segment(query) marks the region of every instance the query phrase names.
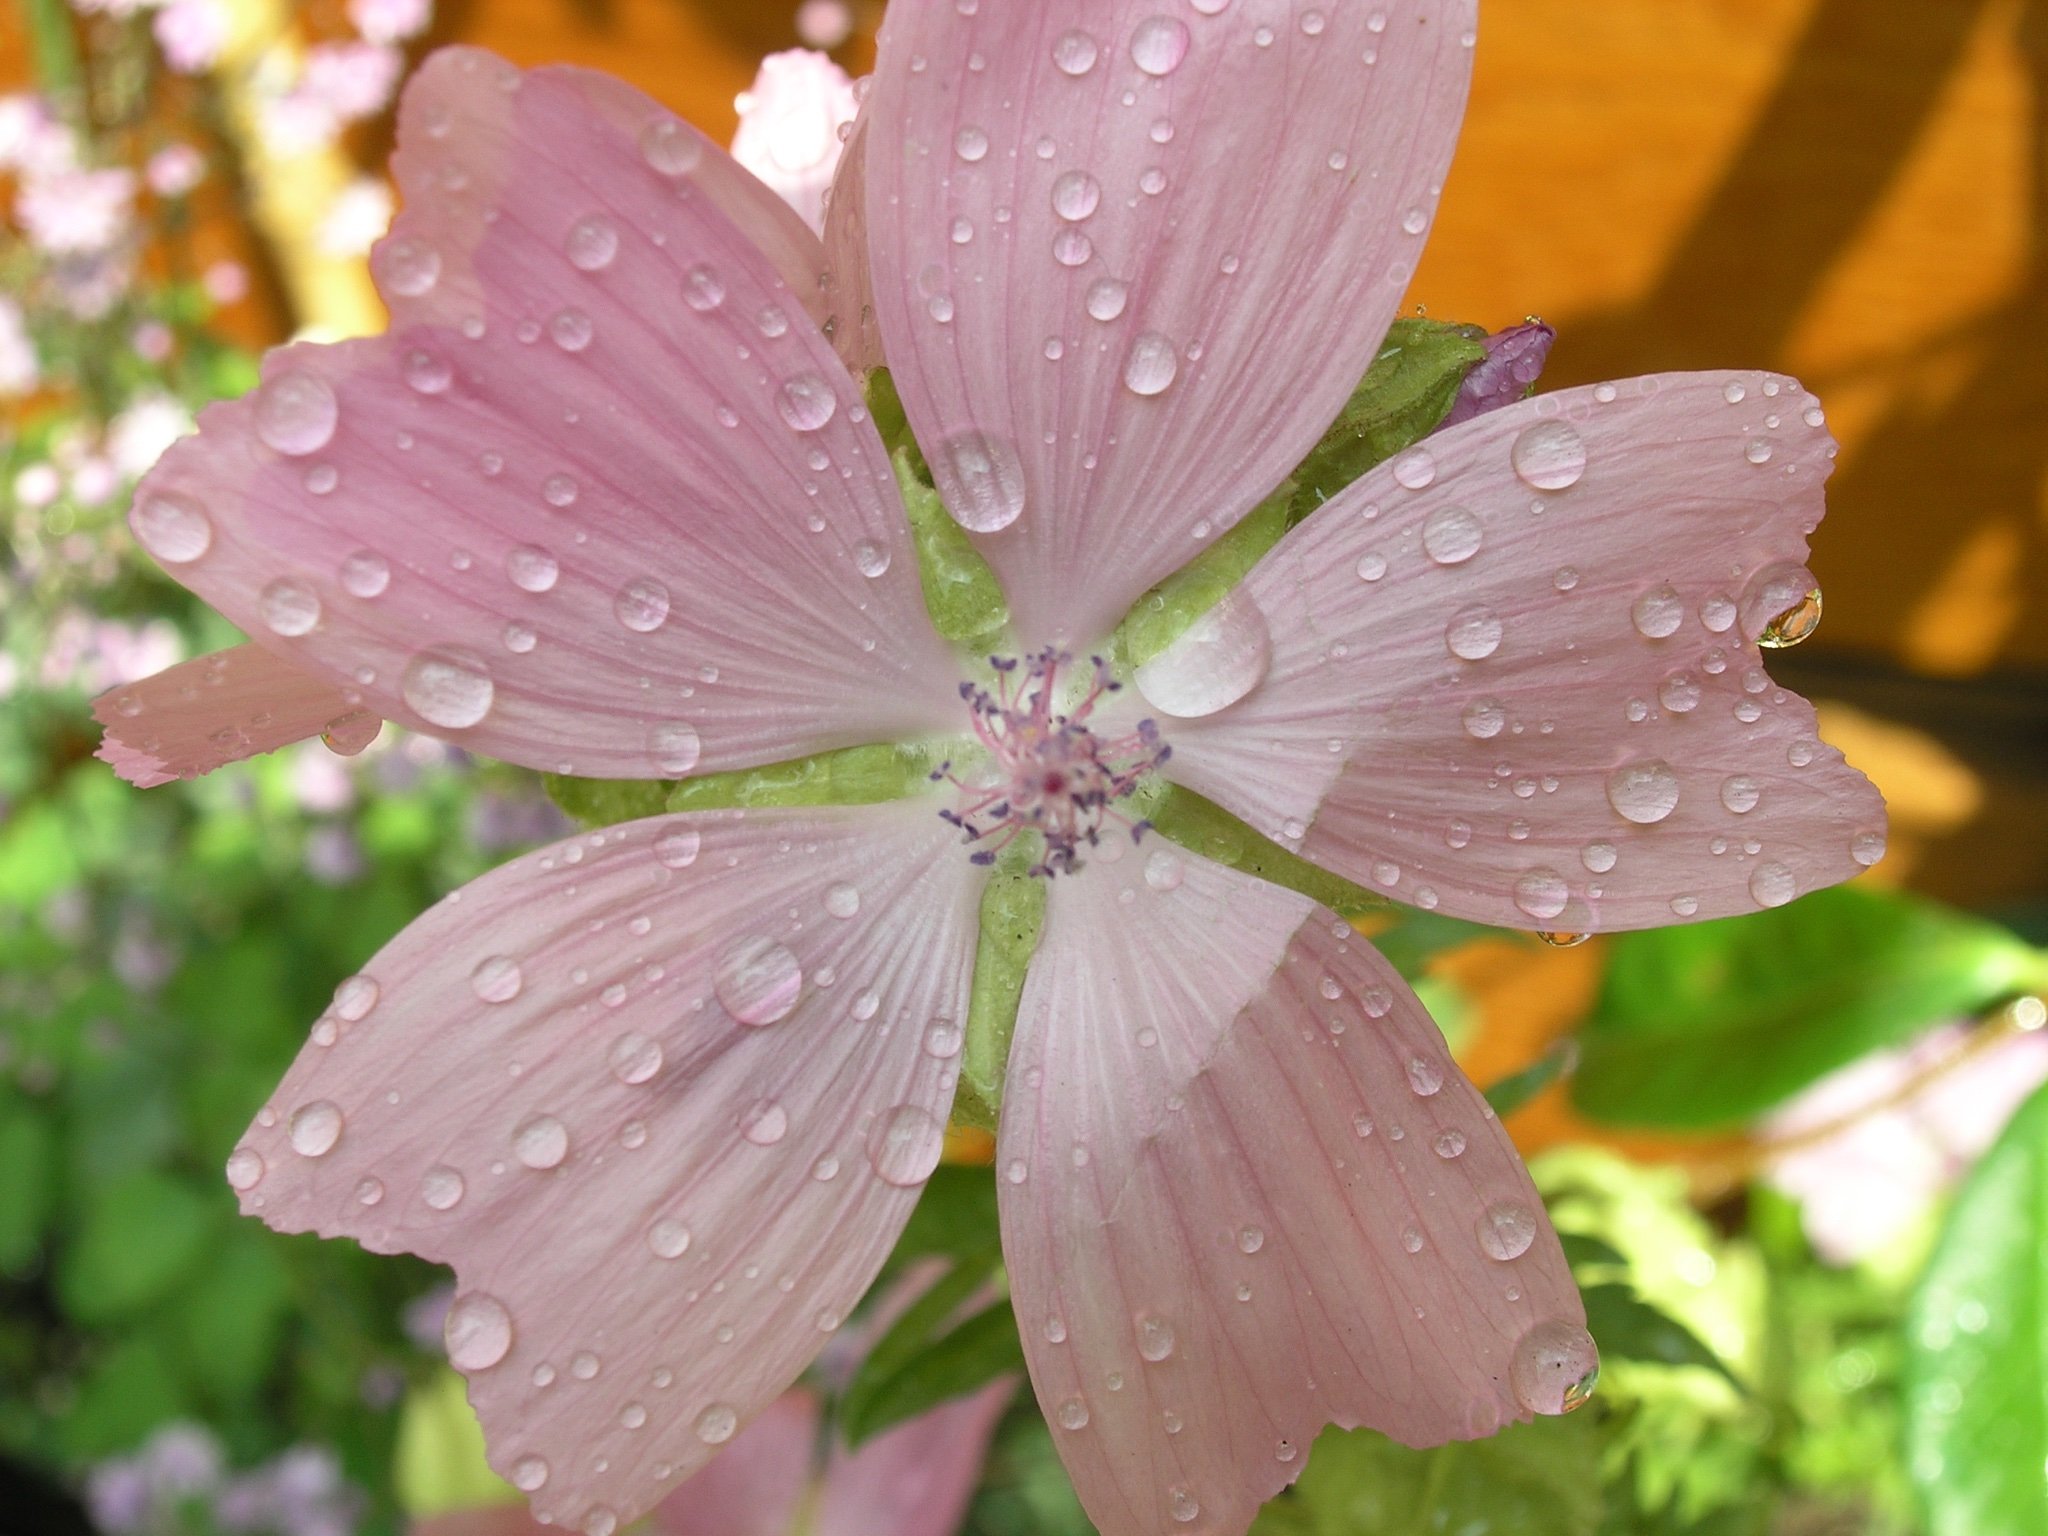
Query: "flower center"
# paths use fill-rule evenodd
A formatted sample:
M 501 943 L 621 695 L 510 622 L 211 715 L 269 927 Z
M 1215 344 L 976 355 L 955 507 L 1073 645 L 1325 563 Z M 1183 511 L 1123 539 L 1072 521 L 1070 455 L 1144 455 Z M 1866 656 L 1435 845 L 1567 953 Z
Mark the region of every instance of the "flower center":
M 1080 850 L 1098 845 L 1106 831 L 1140 840 L 1150 823 L 1125 817 L 1111 807 L 1136 791 L 1145 774 L 1171 756 L 1152 719 L 1141 719 L 1129 733 L 1114 738 L 1100 734 L 1089 724 L 1099 702 L 1122 687 L 1101 657 L 1090 657 L 1093 674 L 1086 692 L 1062 713 L 1060 707 L 1062 671 L 1073 663 L 1071 656 L 1050 648 L 1026 658 L 993 656 L 994 689 L 963 681 L 959 693 L 970 709 L 974 733 L 987 755 L 987 769 L 967 781 L 955 776 L 952 762 L 942 763 L 930 777 L 952 783 L 961 793 L 957 806 L 939 814 L 961 829 L 967 842 L 982 844 L 970 857 L 974 863 L 989 865 L 1021 832 L 1038 832 L 1044 851 L 1028 872 L 1045 877 L 1078 871 Z

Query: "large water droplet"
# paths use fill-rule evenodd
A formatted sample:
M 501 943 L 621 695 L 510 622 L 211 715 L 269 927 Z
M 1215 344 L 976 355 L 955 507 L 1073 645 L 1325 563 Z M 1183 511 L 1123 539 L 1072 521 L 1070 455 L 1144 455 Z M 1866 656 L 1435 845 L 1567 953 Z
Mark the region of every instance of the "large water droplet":
M 344 591 L 354 597 L 364 600 L 374 599 L 388 588 L 391 577 L 390 562 L 376 552 L 365 549 L 356 551 L 344 559 L 340 568 L 339 581 Z
M 1446 628 L 1446 646 L 1453 655 L 1465 660 L 1476 661 L 1490 657 L 1498 649 L 1504 634 L 1503 622 L 1494 611 L 1485 607 L 1474 607 L 1463 610 L 1454 616 Z
M 1052 207 L 1060 218 L 1070 221 L 1084 220 L 1093 214 L 1100 202 L 1100 186 L 1093 177 L 1082 171 L 1074 170 L 1064 173 L 1055 180 L 1051 194 Z
M 1647 760 L 1619 767 L 1607 779 L 1607 795 L 1613 809 L 1625 819 L 1637 824 L 1647 825 L 1662 821 L 1675 809 L 1680 797 L 1680 782 L 1670 767 L 1660 760 Z
M 1784 905 L 1792 900 L 1798 894 L 1796 877 L 1787 865 L 1777 861 L 1767 861 L 1757 866 L 1750 875 L 1748 886 L 1752 897 L 1759 907 L 1772 908 Z
M 1063 1401 L 1056 1411 L 1057 1420 L 1062 1428 L 1073 1431 L 1085 1428 L 1090 1421 L 1090 1411 L 1085 1400 L 1075 1395 Z
M 344 979 L 335 990 L 331 1006 L 336 1016 L 346 1023 L 360 1022 L 374 1008 L 381 994 L 379 983 L 369 975 L 358 973 Z
M 450 1305 L 444 1324 L 444 1337 L 450 1362 L 462 1370 L 483 1370 L 494 1366 L 504 1359 L 511 1347 L 513 1333 L 512 1318 L 503 1303 L 487 1293 L 473 1291 L 458 1295 Z
M 763 936 L 749 936 L 730 943 L 721 954 L 714 971 L 713 984 L 716 997 L 732 1017 L 743 1024 L 759 1027 L 778 1022 L 794 1011 L 802 991 L 803 973 L 794 955 L 783 945 Z
M 664 1052 L 659 1043 L 639 1032 L 627 1032 L 615 1041 L 609 1056 L 611 1071 L 622 1084 L 637 1085 L 650 1081 L 660 1070 L 664 1062 Z
M 849 883 L 839 882 L 827 888 L 824 894 L 824 905 L 828 913 L 836 918 L 850 919 L 860 911 L 861 897 L 858 888 Z
M 650 633 L 661 628 L 668 618 L 671 606 L 670 592 L 662 582 L 651 577 L 636 579 L 625 584 L 615 596 L 613 610 L 617 621 L 625 628 L 636 633 Z
M 227 1159 L 225 1170 L 227 1179 L 232 1188 L 238 1192 L 245 1192 L 257 1185 L 265 1175 L 266 1167 L 264 1159 L 254 1148 L 243 1146 L 236 1148 Z
M 1538 1230 L 1537 1220 L 1527 1207 L 1515 1202 L 1501 1202 L 1487 1208 L 1480 1217 L 1477 1228 L 1478 1244 L 1489 1258 L 1502 1262 L 1512 1261 L 1528 1251 L 1533 1244 Z
M 701 739 L 695 727 L 683 722 L 664 722 L 651 727 L 649 735 L 649 751 L 656 767 L 663 774 L 672 776 L 688 774 L 701 758 Z
M 550 1467 L 546 1460 L 536 1455 L 527 1455 L 519 1458 L 514 1464 L 511 1474 L 511 1480 L 514 1486 L 523 1492 L 532 1493 L 544 1487 L 550 1477 Z
M 1180 718 L 1198 718 L 1216 713 L 1244 698 L 1265 676 L 1271 661 L 1271 635 L 1264 615 L 1250 596 L 1233 591 L 1204 614 L 1163 651 L 1137 669 L 1133 680 L 1146 701 L 1163 713 Z
M 494 697 L 494 684 L 483 662 L 466 652 L 450 647 L 440 647 L 417 654 L 405 668 L 400 689 L 405 703 L 430 725 L 444 729 L 461 729 L 476 725 L 488 714 Z
M 708 1445 L 720 1445 L 731 1439 L 738 1428 L 737 1412 L 733 1407 L 723 1404 L 714 1404 L 704 1410 L 696 1422 L 695 1431 L 699 1440 Z
M 1486 740 L 1498 736 L 1505 727 L 1505 709 L 1499 700 L 1481 697 L 1468 704 L 1462 714 L 1464 729 L 1473 739 Z
M 1178 67 L 1186 55 L 1190 41 L 1187 26 L 1174 17 L 1153 16 L 1141 22 L 1133 33 L 1130 50 L 1132 60 L 1144 73 L 1157 77 L 1169 75 Z
M 583 271 L 598 271 L 610 265 L 616 256 L 619 246 L 618 229 L 603 215 L 591 214 L 578 221 L 570 230 L 565 239 L 565 251 L 572 264 Z
M 1720 793 L 1724 808 L 1735 814 L 1745 814 L 1754 809 L 1761 799 L 1761 783 L 1751 776 L 1737 774 L 1724 779 Z
M 257 436 L 273 450 L 293 457 L 317 452 L 332 440 L 338 420 L 338 402 L 332 389 L 323 379 L 294 370 L 275 374 L 257 389 L 253 402 Z
M 470 977 L 471 990 L 482 1001 L 495 1004 L 509 1002 L 518 996 L 523 986 L 523 973 L 517 961 L 508 956 L 494 955 L 484 959 L 473 968 Z
M 321 611 L 319 598 L 310 586 L 294 578 L 279 578 L 264 587 L 259 597 L 259 609 L 265 624 L 273 633 L 286 637 L 297 637 L 309 633 L 319 622 Z
M 1680 627 L 1684 614 L 1683 602 L 1674 588 L 1665 585 L 1644 593 L 1635 600 L 1630 614 L 1635 628 L 1646 638 L 1658 639 L 1668 637 Z
M 1146 1361 L 1155 1363 L 1163 1361 L 1172 1354 L 1175 1342 L 1174 1330 L 1166 1320 L 1155 1315 L 1147 1314 L 1136 1318 L 1135 1333 L 1138 1352 Z
M 1414 447 L 1396 458 L 1392 467 L 1392 474 L 1399 485 L 1410 490 L 1422 490 L 1434 483 L 1437 471 L 1436 461 L 1428 450 Z
M 679 827 L 664 833 L 655 843 L 656 858 L 668 869 L 682 869 L 695 862 L 701 848 L 701 834 L 692 827 Z
M 702 142 L 693 131 L 674 118 L 662 118 L 646 125 L 639 137 L 639 146 L 643 157 L 652 169 L 663 175 L 674 178 L 686 175 L 696 168 L 701 158 Z
M 1816 580 L 1805 567 L 1785 562 L 1760 571 L 1746 586 L 1739 605 L 1743 632 L 1753 637 L 1760 647 L 1778 649 L 1793 647 L 1811 636 L 1822 617 L 1822 593 Z
M 1176 1522 L 1185 1524 L 1193 1521 L 1200 1515 L 1200 1505 L 1196 1496 L 1185 1485 L 1174 1485 L 1168 1489 L 1168 1507 L 1172 1517 Z
M 441 257 L 433 247 L 408 238 L 386 239 L 372 253 L 372 264 L 386 290 L 400 297 L 419 297 L 433 289 L 441 271 Z
M 1577 431 L 1567 423 L 1553 420 L 1538 423 L 1522 430 L 1511 450 L 1511 460 L 1516 474 L 1528 485 L 1539 490 L 1560 490 L 1574 485 L 1583 475 L 1587 459 L 1584 443 Z
M 838 403 L 834 391 L 824 378 L 814 373 L 804 373 L 788 380 L 783 384 L 777 402 L 779 411 L 785 423 L 798 432 L 812 432 L 821 429 L 833 419 Z
M 1178 358 L 1173 341 L 1162 333 L 1148 331 L 1140 334 L 1134 341 L 1125 361 L 1124 383 L 1135 394 L 1146 397 L 1159 395 L 1171 385 L 1177 375 Z
M 144 497 L 136 503 L 131 520 L 136 538 L 150 554 L 166 565 L 186 564 L 199 559 L 211 547 L 214 531 L 210 519 L 197 503 L 179 495 L 157 494 Z
M 505 563 L 508 576 L 514 585 L 530 593 L 538 594 L 550 591 L 556 584 L 559 577 L 559 565 L 551 553 L 537 545 L 519 545 L 508 552 Z
M 966 433 L 943 442 L 933 463 L 949 512 L 967 531 L 990 534 L 1011 526 L 1023 512 L 1026 496 L 1023 474 L 1014 449 L 1003 440 L 978 433 Z
M 764 1098 L 754 1101 L 741 1111 L 738 1122 L 743 1135 L 748 1142 L 758 1146 L 772 1146 L 782 1141 L 789 1130 L 789 1117 L 785 1108 L 776 1100 Z
M 869 1131 L 866 1144 L 869 1161 L 882 1181 L 900 1187 L 916 1187 L 924 1182 L 938 1165 L 944 1142 L 944 1127 L 937 1118 L 917 1104 L 903 1104 L 877 1117 Z
M 1481 524 L 1474 514 L 1460 506 L 1444 506 L 1432 513 L 1424 524 L 1422 538 L 1425 551 L 1432 560 L 1441 565 L 1455 565 L 1471 559 L 1479 550 L 1483 535 Z
M 684 1223 L 673 1218 L 663 1218 L 653 1223 L 648 1231 L 647 1240 L 650 1251 L 660 1258 L 671 1260 L 678 1258 L 689 1248 L 692 1234 Z
M 568 1132 L 562 1122 L 552 1115 L 543 1114 L 531 1117 L 519 1125 L 513 1134 L 513 1150 L 519 1162 L 530 1169 L 545 1170 L 559 1166 L 567 1156 L 569 1145 Z
M 1517 906 L 1530 917 L 1540 920 L 1553 919 L 1563 912 L 1569 900 L 1569 889 L 1563 877 L 1553 870 L 1537 869 L 1526 873 L 1518 879 L 1514 888 L 1514 898 Z
M 718 309 L 727 296 L 723 280 L 713 268 L 703 264 L 692 266 L 685 275 L 682 292 L 686 303 L 694 312 L 708 313 Z
M 1056 66 L 1063 73 L 1071 77 L 1083 76 L 1093 68 L 1099 56 L 1099 48 L 1094 38 L 1084 31 L 1075 28 L 1063 34 L 1055 43 L 1052 56 Z
M 328 1100 L 316 1100 L 302 1106 L 293 1113 L 288 1128 L 289 1143 L 295 1152 L 304 1157 L 316 1158 L 328 1154 L 340 1139 L 344 1126 L 344 1117 L 338 1106 Z
M 961 128 L 956 132 L 954 144 L 956 154 L 962 161 L 970 164 L 977 163 L 986 157 L 989 149 L 989 138 L 984 130 L 976 126 L 968 125 Z
M 1519 1404 L 1533 1413 L 1548 1415 L 1564 1414 L 1581 1405 L 1591 1394 L 1598 1379 L 1599 1357 L 1593 1340 L 1582 1327 L 1566 1321 L 1556 1320 L 1535 1325 L 1517 1343 L 1510 1363 L 1510 1386 Z
M 459 1171 L 446 1165 L 435 1165 L 422 1174 L 421 1187 L 422 1200 L 431 1208 L 438 1211 L 445 1211 L 453 1208 L 461 1202 L 466 1192 L 466 1182 Z

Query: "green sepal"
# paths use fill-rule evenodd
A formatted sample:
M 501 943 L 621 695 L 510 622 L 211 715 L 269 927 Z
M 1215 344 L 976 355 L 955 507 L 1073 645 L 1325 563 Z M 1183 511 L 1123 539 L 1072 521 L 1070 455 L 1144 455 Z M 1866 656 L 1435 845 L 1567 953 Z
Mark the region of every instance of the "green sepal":
M 1159 654 L 1226 593 L 1294 526 L 1370 469 L 1433 432 L 1451 410 L 1467 372 L 1486 356 L 1483 328 L 1412 318 L 1396 319 L 1373 362 L 1336 419 L 1289 479 L 1201 554 L 1140 598 L 1117 630 L 1113 652 L 1120 665 L 1133 669 Z
M 1164 784 L 1148 795 L 1141 791 L 1144 817 L 1158 834 L 1212 861 L 1304 895 L 1349 920 L 1394 909 L 1390 900 L 1313 864 L 1280 847 L 1213 802 L 1180 785 Z
M 910 1306 L 874 1347 L 839 1400 L 837 1418 L 848 1447 L 854 1449 L 877 1433 L 944 1402 L 976 1390 L 1005 1373 L 1021 1373 L 1025 1363 L 1012 1308 L 1006 1296 L 964 1317 L 958 1316 L 978 1293 L 1001 1282 L 1000 1248 L 995 1246 L 962 1258 Z
M 994 1131 L 1000 1107 L 1005 1069 L 1028 968 L 1038 944 L 1048 897 L 1048 879 L 1028 872 L 1035 857 L 1036 835 L 1013 842 L 998 862 L 984 890 L 958 1089 L 952 1115 L 954 1122 Z
M 546 775 L 547 793 L 566 813 L 585 825 L 604 826 L 669 812 L 727 809 L 873 804 L 921 793 L 935 764 L 945 755 L 942 743 L 922 742 L 845 748 L 751 769 L 727 771 L 679 781 L 608 781 Z

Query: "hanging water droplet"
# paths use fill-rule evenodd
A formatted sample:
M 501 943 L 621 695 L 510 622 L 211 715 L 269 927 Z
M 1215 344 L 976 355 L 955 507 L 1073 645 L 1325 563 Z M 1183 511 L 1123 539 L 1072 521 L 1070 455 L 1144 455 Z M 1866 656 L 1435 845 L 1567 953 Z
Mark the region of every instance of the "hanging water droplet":
M 714 969 L 713 991 L 730 1016 L 742 1024 L 759 1027 L 780 1021 L 793 1012 L 801 995 L 803 972 L 794 955 L 784 946 L 762 935 L 739 938 L 725 947 Z
M 1552 420 L 1537 423 L 1523 430 L 1517 438 L 1511 451 L 1511 459 L 1516 475 L 1533 488 L 1550 491 L 1561 490 L 1576 484 L 1584 473 L 1587 457 L 1583 440 L 1574 428 L 1565 422 Z
M 1573 948 L 1587 942 L 1590 937 L 1590 932 L 1581 932 L 1538 930 L 1536 935 L 1540 941 L 1553 948 Z
M 1581 1405 L 1590 1396 L 1597 1382 L 1599 1365 L 1597 1346 L 1583 1328 L 1570 1322 L 1556 1320 L 1535 1325 L 1517 1342 L 1510 1364 L 1510 1386 L 1519 1404 L 1533 1413 L 1551 1415 L 1566 1413 Z
M 1662 821 L 1676 808 L 1680 797 L 1680 782 L 1669 766 L 1660 760 L 1647 760 L 1619 767 L 1607 779 L 1607 796 L 1613 809 L 1627 821 L 1646 826 Z
M 1798 645 L 1814 633 L 1822 617 L 1822 594 L 1817 582 L 1805 567 L 1787 563 L 1766 568 L 1750 580 L 1741 599 L 1741 616 L 1744 632 L 1753 636 L 1758 646 L 1778 650 Z
M 1144 699 L 1160 712 L 1179 718 L 1199 718 L 1217 713 L 1244 698 L 1264 678 L 1271 661 L 1271 634 L 1264 615 L 1249 595 L 1234 590 L 1186 629 L 1168 648 L 1137 669 L 1133 680 Z
M 451 1303 L 444 1322 L 444 1338 L 450 1363 L 463 1370 L 484 1370 L 496 1365 L 505 1358 L 512 1344 L 513 1326 L 510 1313 L 502 1303 L 488 1293 L 473 1291 L 460 1294 Z

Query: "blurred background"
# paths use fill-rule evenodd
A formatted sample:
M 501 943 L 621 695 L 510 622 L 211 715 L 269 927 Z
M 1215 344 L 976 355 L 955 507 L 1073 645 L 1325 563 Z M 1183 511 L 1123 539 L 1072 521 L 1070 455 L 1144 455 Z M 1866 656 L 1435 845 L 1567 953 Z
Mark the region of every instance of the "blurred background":
M 2037 0 L 1485 0 L 1473 103 L 1435 233 L 1409 297 L 1432 317 L 1500 328 L 1535 314 L 1559 331 L 1543 388 L 1670 369 L 1755 365 L 1791 372 L 1820 394 L 1843 449 L 1811 563 L 1827 596 L 1819 633 L 1771 662 L 1777 680 L 1820 701 L 1824 734 L 1879 783 L 1893 808 L 1889 857 L 1855 886 L 1747 920 L 1564 948 L 1417 919 L 1386 930 L 1477 1082 L 1492 1084 L 1574 1250 L 1610 1369 L 1592 1410 L 1474 1447 L 1413 1454 L 1366 1435 L 1324 1437 L 1299 1488 L 1261 1520 L 1270 1533 L 2039 1534 L 2048 1530 L 2048 1355 L 2048 1107 L 2041 993 L 2048 978 L 2048 250 L 2048 6 Z M 91 696 L 235 638 L 136 553 L 121 521 L 130 485 L 206 400 L 248 388 L 262 347 L 382 326 L 363 256 L 389 220 L 390 107 L 407 69 L 440 43 L 481 43 L 523 64 L 569 61 L 618 73 L 725 141 L 764 55 L 809 43 L 858 76 L 871 66 L 880 0 L 0 0 L 0 1357 L 0 1533 L 387 1533 L 512 1496 L 488 1472 L 438 1343 L 445 1277 L 427 1266 L 270 1233 L 235 1217 L 220 1163 L 338 982 L 437 894 L 570 825 L 531 777 L 395 731 L 348 760 L 315 744 L 143 794 L 95 762 Z M 986 1536 L 1086 1532 L 1030 1403 L 1004 1418 L 964 1519 Z M 972 1144 L 946 1182 L 966 1223 L 984 1218 Z M 905 1346 L 936 1382 L 959 1352 L 939 1333 Z

